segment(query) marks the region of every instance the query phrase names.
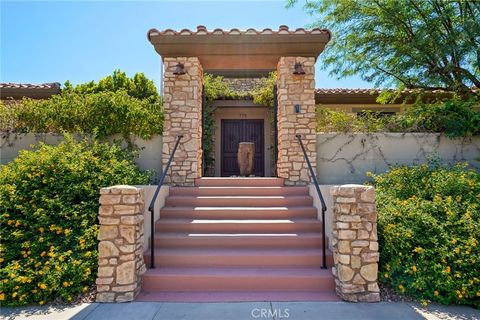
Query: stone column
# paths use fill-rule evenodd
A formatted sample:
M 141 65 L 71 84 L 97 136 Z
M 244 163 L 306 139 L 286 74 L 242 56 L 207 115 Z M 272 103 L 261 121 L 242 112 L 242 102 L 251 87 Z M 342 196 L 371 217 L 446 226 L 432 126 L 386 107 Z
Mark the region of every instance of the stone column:
M 143 221 L 144 201 L 143 189 L 130 186 L 115 186 L 107 188 L 101 188 L 100 195 L 99 222 L 100 227 L 98 237 L 99 242 L 98 255 L 97 293 L 96 302 L 120 302 L 133 301 L 141 289 L 141 275 L 146 271 L 143 256 L 143 233 L 144 225 Z
M 380 301 L 379 287 L 377 282 L 379 257 L 377 233 L 377 215 L 375 203 L 375 190 L 372 186 L 352 185 L 344 185 L 332 188 L 332 192 L 334 201 L 332 241 L 334 258 L 333 274 L 335 278 L 337 294 L 344 300 L 352 302 L 376 302 Z
M 184 135 L 181 141 L 173 159 L 170 171 L 167 177 L 166 181 L 173 185 L 188 186 L 193 186 L 195 178 L 202 177 L 202 146 L 201 142 L 202 136 L 202 81 L 203 71 L 198 57 L 178 57 L 176 58 L 164 58 L 164 64 L 165 68 L 164 77 L 164 112 L 165 116 L 163 136 L 163 160 L 165 165 L 173 149 L 178 135 Z M 178 63 L 184 64 L 185 75 L 177 75 L 173 74 Z
M 308 170 L 304 157 L 295 134 L 301 134 L 306 151 L 315 172 L 316 168 L 315 95 L 314 65 L 315 61 L 315 57 L 281 57 L 277 66 L 277 93 L 278 109 L 277 113 L 278 123 L 278 149 L 277 172 L 278 177 L 285 178 L 285 183 L 289 185 L 308 184 L 310 181 Z M 293 74 L 296 62 L 301 64 L 305 72 L 305 75 L 297 75 Z M 300 107 L 298 114 L 295 109 L 296 104 Z

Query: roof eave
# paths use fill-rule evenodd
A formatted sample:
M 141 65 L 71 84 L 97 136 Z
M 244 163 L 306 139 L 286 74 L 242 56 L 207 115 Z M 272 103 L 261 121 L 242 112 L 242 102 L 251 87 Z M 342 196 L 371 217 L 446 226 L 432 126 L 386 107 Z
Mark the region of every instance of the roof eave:
M 244 32 L 237 31 L 227 33 L 215 32 L 198 32 L 184 31 L 176 32 L 169 30 L 161 32 L 155 29 L 150 29 L 147 36 L 156 51 L 162 58 L 175 57 L 199 57 L 204 69 L 209 71 L 218 70 L 239 69 L 252 70 L 267 69 L 271 70 L 275 69 L 280 57 L 289 56 L 318 57 L 330 39 L 332 34 L 327 30 L 318 30 L 314 32 L 304 31 L 300 33 L 284 31 L 264 33 Z

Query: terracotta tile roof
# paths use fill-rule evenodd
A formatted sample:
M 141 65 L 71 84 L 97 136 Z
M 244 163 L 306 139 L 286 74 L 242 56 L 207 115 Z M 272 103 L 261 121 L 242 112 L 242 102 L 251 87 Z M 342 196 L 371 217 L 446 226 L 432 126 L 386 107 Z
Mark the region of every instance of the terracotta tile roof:
M 150 29 L 148 32 L 148 37 L 156 35 L 263 35 L 286 34 L 328 34 L 331 39 L 331 34 L 329 30 L 325 29 L 317 28 L 310 29 L 298 28 L 290 30 L 288 26 L 282 24 L 277 31 L 269 28 L 258 30 L 251 28 L 246 30 L 242 30 L 235 28 L 228 30 L 224 30 L 219 28 L 209 31 L 205 26 L 199 25 L 195 31 L 187 29 L 183 29 L 179 31 L 168 29 L 161 31 L 154 29 Z
M 60 83 L 55 82 L 53 83 L 34 84 L 18 83 L 0 83 L 0 89 L 60 89 Z
M 364 88 L 316 88 L 315 91 L 316 94 L 370 94 L 375 93 L 377 94 L 383 91 L 382 89 Z
M 36 99 L 44 99 L 49 98 L 53 95 L 61 93 L 60 83 L 54 82 L 56 83 L 31 84 L 21 83 L 0 83 L 0 99 L 4 100 L 8 100 L 12 99 L 16 100 L 21 99 L 25 97 Z
M 314 90 L 316 94 L 335 94 L 350 95 L 348 94 L 355 95 L 377 95 L 383 92 L 390 91 L 394 91 L 394 89 L 389 89 L 367 88 L 318 88 Z M 430 90 L 425 92 L 434 94 L 445 93 L 450 93 L 452 92 L 440 89 L 439 89 L 437 90 Z M 405 89 L 401 92 L 405 94 L 418 92 L 418 90 L 412 89 Z M 473 87 L 471 92 L 476 92 L 479 90 Z
M 380 93 L 388 89 L 360 88 L 315 88 L 315 99 L 316 103 L 325 104 L 354 103 L 352 104 L 362 103 L 366 103 L 377 104 L 376 99 Z
M 389 91 L 393 91 L 393 89 L 389 89 L 367 88 L 318 88 L 314 90 L 316 94 L 335 94 L 350 95 L 348 94 L 355 95 L 377 95 L 383 92 Z M 448 91 L 442 90 L 434 90 L 428 92 L 432 93 L 448 93 Z M 414 93 L 416 90 L 408 89 L 404 89 L 401 93 Z
M 316 103 L 336 104 L 337 103 L 368 103 L 377 104 L 376 99 L 382 92 L 395 91 L 392 89 L 364 88 L 317 88 L 315 91 L 315 97 Z M 452 91 L 440 90 L 431 90 L 426 92 L 425 90 L 424 101 L 428 101 L 435 97 L 449 97 L 452 95 Z M 413 103 L 415 94 L 420 92 L 418 90 L 410 89 L 406 89 L 402 91 L 397 103 L 402 103 L 404 98 L 407 98 L 408 103 Z M 479 89 L 472 88 L 472 93 L 478 93 Z M 409 94 L 413 94 L 410 98 Z

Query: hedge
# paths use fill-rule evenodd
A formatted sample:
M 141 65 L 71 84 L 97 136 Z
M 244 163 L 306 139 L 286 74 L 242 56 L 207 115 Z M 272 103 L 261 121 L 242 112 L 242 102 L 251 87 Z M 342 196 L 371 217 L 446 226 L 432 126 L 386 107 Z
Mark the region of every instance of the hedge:
M 460 164 L 450 167 L 436 163 L 432 163 L 410 167 L 403 166 L 392 168 L 389 172 L 373 177 L 377 195 L 378 219 L 380 250 L 380 263 L 379 280 L 393 287 L 395 291 L 421 299 L 439 302 L 445 304 L 465 304 L 480 307 L 480 246 L 480 174 L 476 170 L 467 168 L 467 164 Z
M 9 104 L 0 103 L 0 131 L 17 132 L 60 133 L 64 132 L 86 134 L 96 133 L 99 139 L 113 134 L 120 133 L 125 137 L 134 134 L 146 139 L 155 134 L 161 134 L 163 129 L 163 112 L 162 105 L 158 102 L 153 103 L 147 100 L 141 100 L 131 97 L 124 90 L 115 92 L 103 92 L 87 94 L 68 92 L 53 96 L 51 99 L 45 100 L 24 99 L 21 103 Z
M 355 114 L 348 113 L 342 110 L 336 110 L 325 108 L 319 104 L 317 107 L 317 124 L 316 128 L 317 132 L 435 132 L 444 133 L 450 137 L 456 137 L 480 135 L 480 112 L 474 108 L 480 105 L 479 99 L 473 99 L 468 101 L 464 101 L 452 99 L 428 104 L 424 103 L 416 103 L 406 109 L 403 113 L 392 115 L 383 115 L 377 112 L 371 111 L 364 111 L 360 117 Z
M 50 99 L 36 100 L 25 98 L 20 102 L 5 103 L 0 101 L 0 131 L 22 133 L 26 132 L 47 133 L 65 133 L 94 134 L 99 138 L 119 133 L 128 139 L 132 134 L 148 140 L 152 135 L 161 134 L 163 130 L 163 104 L 154 84 L 141 73 L 136 74 L 131 79 L 123 72 L 115 70 L 113 74 L 102 79 L 97 83 L 93 81 L 73 86 L 67 80 L 60 94 L 52 96 Z
M 85 141 L 76 142 L 67 134 L 66 140 L 57 146 L 41 144 L 36 151 L 22 151 L 15 160 L 0 168 L 0 263 L 0 300 L 2 305 L 22 305 L 30 303 L 42 304 L 60 298 L 67 302 L 75 299 L 76 295 L 87 292 L 94 283 L 96 277 L 97 263 L 98 196 L 100 188 L 117 184 L 146 184 L 149 179 L 149 174 L 138 170 L 133 161 L 133 155 L 118 146 Z

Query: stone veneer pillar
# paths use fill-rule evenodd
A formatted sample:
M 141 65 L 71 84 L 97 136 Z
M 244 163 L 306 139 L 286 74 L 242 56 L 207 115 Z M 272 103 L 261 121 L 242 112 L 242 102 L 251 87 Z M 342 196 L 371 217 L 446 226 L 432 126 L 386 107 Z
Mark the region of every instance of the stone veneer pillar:
M 165 69 L 164 76 L 164 112 L 165 116 L 163 136 L 163 157 L 165 164 L 173 149 L 178 135 L 184 135 L 181 141 L 173 159 L 170 171 L 165 180 L 173 185 L 190 186 L 194 186 L 194 179 L 202 176 L 202 82 L 203 70 L 198 57 L 177 57 L 175 58 L 164 58 L 164 65 Z M 173 75 L 178 63 L 184 64 L 185 75 Z
M 332 240 L 334 259 L 333 273 L 335 280 L 337 294 L 344 300 L 352 302 L 376 302 L 380 301 L 379 287 L 377 282 L 379 257 L 377 233 L 377 215 L 375 201 L 375 190 L 372 186 L 352 185 L 342 185 L 332 189 L 334 203 Z
M 141 289 L 141 275 L 146 271 L 143 256 L 143 235 L 144 225 L 143 221 L 144 201 L 143 189 L 130 186 L 114 186 L 107 188 L 101 188 L 100 195 L 99 222 L 100 226 L 98 237 L 99 242 L 98 249 L 98 272 L 96 281 L 97 287 L 96 302 L 120 302 L 133 301 Z
M 308 184 L 310 181 L 308 170 L 301 148 L 295 135 L 300 133 L 314 171 L 316 167 L 315 94 L 314 65 L 315 61 L 315 57 L 281 57 L 277 66 L 277 90 L 278 112 L 277 110 L 278 142 L 277 175 L 285 179 L 285 183 L 290 185 L 303 184 Z M 301 63 L 305 73 L 304 75 L 293 75 L 295 63 Z M 300 113 L 295 113 L 295 107 L 298 103 L 300 107 Z

